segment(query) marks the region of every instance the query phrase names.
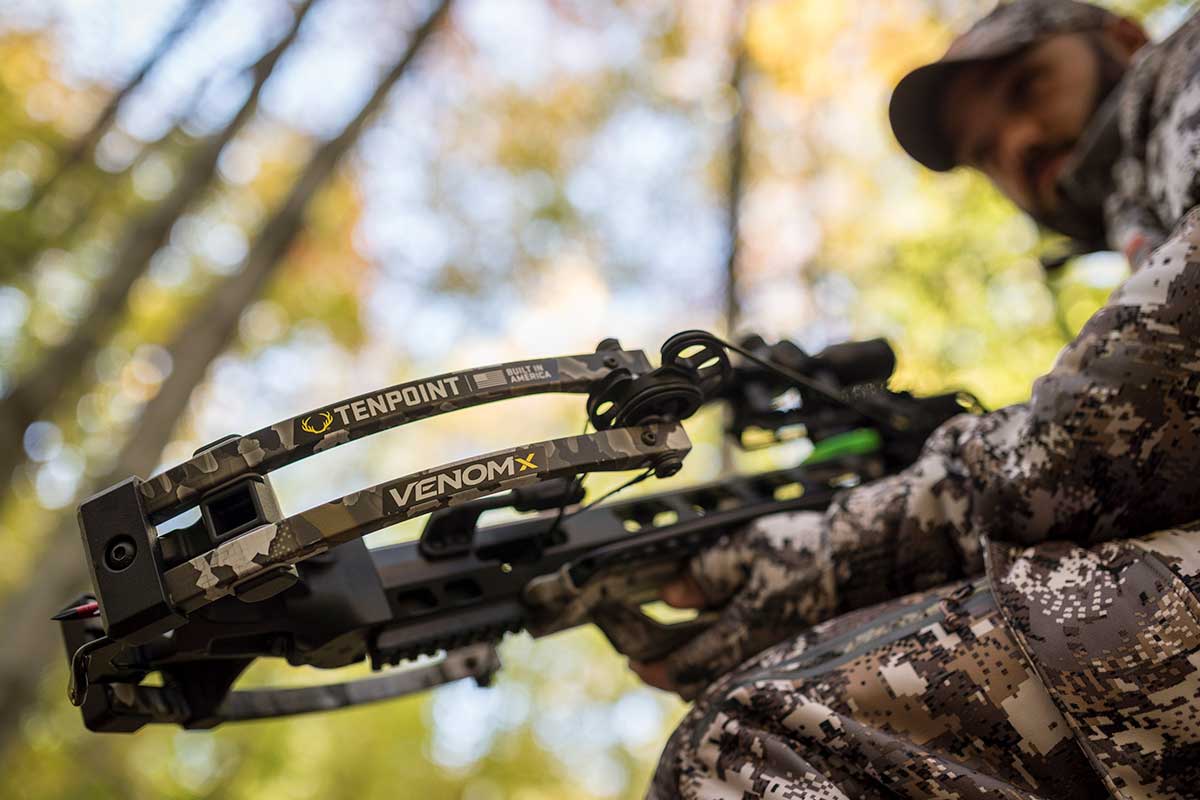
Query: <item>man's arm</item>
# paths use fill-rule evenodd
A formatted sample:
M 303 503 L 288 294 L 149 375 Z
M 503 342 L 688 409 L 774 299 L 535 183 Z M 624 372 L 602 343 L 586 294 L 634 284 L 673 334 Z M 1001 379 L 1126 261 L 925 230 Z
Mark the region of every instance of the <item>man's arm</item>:
M 831 540 L 845 593 L 871 601 L 888 593 L 880 588 L 854 587 L 855 578 L 878 570 L 880 585 L 886 581 L 886 551 L 894 551 L 896 590 L 920 589 L 945 568 L 921 564 L 920 553 L 936 551 L 935 541 L 966 566 L 977 565 L 977 535 L 1028 545 L 1048 539 L 1068 539 L 1087 546 L 1116 537 L 1132 537 L 1189 520 L 1200 513 L 1200 424 L 1200 208 L 1193 210 L 1133 276 L 1119 288 L 1060 355 L 1051 372 L 1036 381 L 1030 402 L 981 417 L 953 419 L 934 436 L 921 463 L 890 482 L 898 486 L 864 487 L 830 512 Z M 909 499 L 904 507 L 885 500 L 918 491 L 929 495 Z M 857 542 L 867 545 L 865 554 L 855 554 Z M 924 486 L 912 481 L 925 474 Z
M 1200 210 L 1187 215 L 1168 238 L 1090 320 L 1048 373 L 1036 382 L 1030 402 L 979 417 L 957 416 L 932 435 L 920 459 L 904 472 L 842 494 L 825 514 L 803 513 L 764 519 L 699 556 L 690 571 L 707 605 L 725 606 L 717 625 L 653 669 L 688 695 L 760 650 L 830 616 L 982 571 L 981 536 L 1027 545 L 1050 539 L 1067 539 L 1087 546 L 1116 537 L 1132 537 L 1200 517 Z M 686 603 L 688 592 L 673 590 Z

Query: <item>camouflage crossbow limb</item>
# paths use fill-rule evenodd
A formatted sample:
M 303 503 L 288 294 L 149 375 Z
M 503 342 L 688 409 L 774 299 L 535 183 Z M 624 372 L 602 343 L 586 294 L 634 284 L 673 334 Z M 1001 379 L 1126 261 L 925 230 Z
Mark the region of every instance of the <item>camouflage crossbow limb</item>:
M 386 699 L 466 676 L 485 683 L 498 666 L 494 645 L 506 632 L 524 629 L 538 636 L 590 621 L 598 624 L 620 651 L 640 659 L 658 657 L 697 633 L 709 617 L 663 626 L 639 610 L 688 554 L 754 517 L 791 508 L 823 508 L 840 485 L 879 476 L 910 463 L 928 432 L 961 408 L 952 395 L 920 400 L 881 388 L 895 362 L 881 341 L 837 346 L 814 358 L 787 343 L 738 348 L 693 330 L 664 343 L 661 366 L 652 370 L 644 354 L 606 339 L 593 354 L 514 362 L 409 382 L 321 408 L 243 437 L 228 437 L 202 449 L 191 460 L 144 481 L 132 477 L 81 503 L 79 521 L 94 590 L 59 614 L 71 666 L 71 693 L 91 730 L 132 731 L 151 721 L 206 728 L 224 721 L 281 716 Z M 587 413 L 596 432 L 501 450 L 389 481 L 283 519 L 267 475 L 273 470 L 353 439 L 442 413 L 513 397 L 550 392 L 588 394 Z M 797 423 L 829 458 L 814 464 L 563 513 L 583 498 L 577 477 L 596 471 L 639 470 L 665 478 L 678 470 L 691 445 L 680 423 L 706 402 L 721 399 L 733 407 L 733 432 L 744 441 L 752 427 L 776 435 Z M 290 663 L 334 668 L 369 659 L 374 669 L 443 653 L 442 660 L 354 682 L 294 689 L 230 690 L 235 680 L 257 656 L 285 657 Z M 431 515 L 419 541 L 367 550 L 362 535 L 423 514 Z M 483 511 L 506 507 L 536 513 L 504 525 L 478 527 Z M 198 522 L 160 535 L 154 526 L 199 505 Z M 727 351 L 740 352 L 745 362 L 734 369 Z M 862 427 L 872 427 L 876 438 L 854 438 Z M 157 671 L 161 686 L 145 683 Z M 788 391 L 801 395 L 781 404 Z

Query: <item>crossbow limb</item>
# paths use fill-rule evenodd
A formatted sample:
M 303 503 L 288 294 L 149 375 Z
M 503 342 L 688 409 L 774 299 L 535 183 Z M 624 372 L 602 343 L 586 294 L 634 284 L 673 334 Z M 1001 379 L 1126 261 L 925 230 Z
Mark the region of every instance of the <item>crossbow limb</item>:
M 624 351 L 609 340 L 593 354 L 510 362 L 411 381 L 318 408 L 244 436 L 229 436 L 199 451 L 192 459 L 139 483 L 148 520 L 159 523 L 195 506 L 206 493 L 241 477 L 269 472 L 317 453 L 362 437 L 444 413 L 507 399 L 542 393 L 587 393 L 596 382 L 620 368 L 639 374 L 649 371 L 649 363 L 642 351 Z
M 71 661 L 72 697 L 92 730 L 129 731 L 154 721 L 204 728 L 224 722 L 325 710 L 398 696 L 466 676 L 486 683 L 499 664 L 493 647 L 508 631 L 527 630 L 537 637 L 590 621 L 596 623 L 622 652 L 642 660 L 659 657 L 693 636 L 711 621 L 707 615 L 672 625 L 659 624 L 640 608 L 688 555 L 753 518 L 781 510 L 824 508 L 837 490 L 909 464 L 927 433 L 961 408 L 954 395 L 920 400 L 881 388 L 895 363 L 885 342 L 866 343 L 811 357 L 790 346 L 749 342 L 746 350 L 692 330 L 664 343 L 659 367 L 652 369 L 642 351 L 625 351 L 608 339 L 593 354 L 516 362 L 436 376 L 335 403 L 243 437 L 229 437 L 199 451 L 194 458 L 145 481 L 133 477 L 84 501 L 78 515 L 95 594 L 80 598 L 59 616 Z M 546 391 L 587 394 L 587 414 L 596 432 L 499 450 L 389 481 L 283 518 L 267 473 L 347 441 L 455 409 Z M 718 399 L 734 407 L 732 435 L 744 441 L 747 430 L 803 425 L 822 456 L 813 463 L 564 513 L 583 499 L 578 477 L 597 471 L 643 470 L 641 477 L 674 475 L 691 447 L 681 423 L 704 404 Z M 368 659 L 374 670 L 415 662 L 362 681 L 293 689 L 231 690 L 250 662 L 265 655 L 329 669 Z M 362 535 L 426 513 L 430 517 L 419 541 L 368 550 Z M 512 523 L 479 527 L 484 511 L 505 507 L 528 513 Z M 156 525 L 198 505 L 200 521 L 159 535 Z M 734 369 L 728 352 L 741 353 L 745 363 Z M 780 401 L 799 388 L 800 402 Z M 876 438 L 858 435 L 867 424 Z M 158 672 L 162 686 L 146 684 Z

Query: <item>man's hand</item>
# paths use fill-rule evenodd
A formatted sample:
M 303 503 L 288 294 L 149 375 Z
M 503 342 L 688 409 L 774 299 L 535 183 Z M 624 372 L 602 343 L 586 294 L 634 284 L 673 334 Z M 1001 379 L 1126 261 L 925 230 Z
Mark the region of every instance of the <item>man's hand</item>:
M 721 608 L 719 619 L 712 626 L 667 658 L 653 663 L 630 663 L 631 669 L 648 684 L 691 699 L 715 679 L 767 647 L 796 634 L 830 616 L 837 602 L 822 513 L 796 512 L 763 517 L 692 558 L 685 576 L 662 587 L 661 600 L 676 608 Z
M 689 573 L 663 586 L 660 591 L 659 598 L 668 605 L 680 609 L 704 609 L 707 604 L 704 594 L 696 580 Z M 630 669 L 649 685 L 665 691 L 678 691 L 668 674 L 666 660 L 653 662 L 639 662 L 630 660 L 629 665 Z

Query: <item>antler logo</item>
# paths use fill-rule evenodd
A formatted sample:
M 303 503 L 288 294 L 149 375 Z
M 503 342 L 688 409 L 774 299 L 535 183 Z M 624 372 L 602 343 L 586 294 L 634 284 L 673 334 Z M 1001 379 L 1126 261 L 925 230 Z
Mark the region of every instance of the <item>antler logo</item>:
M 314 425 L 313 416 L 307 417 L 301 420 L 300 425 L 301 429 L 306 432 L 312 434 L 319 434 L 323 433 L 329 429 L 333 421 L 333 417 L 332 413 L 326 411 L 315 415 L 317 421 Z

